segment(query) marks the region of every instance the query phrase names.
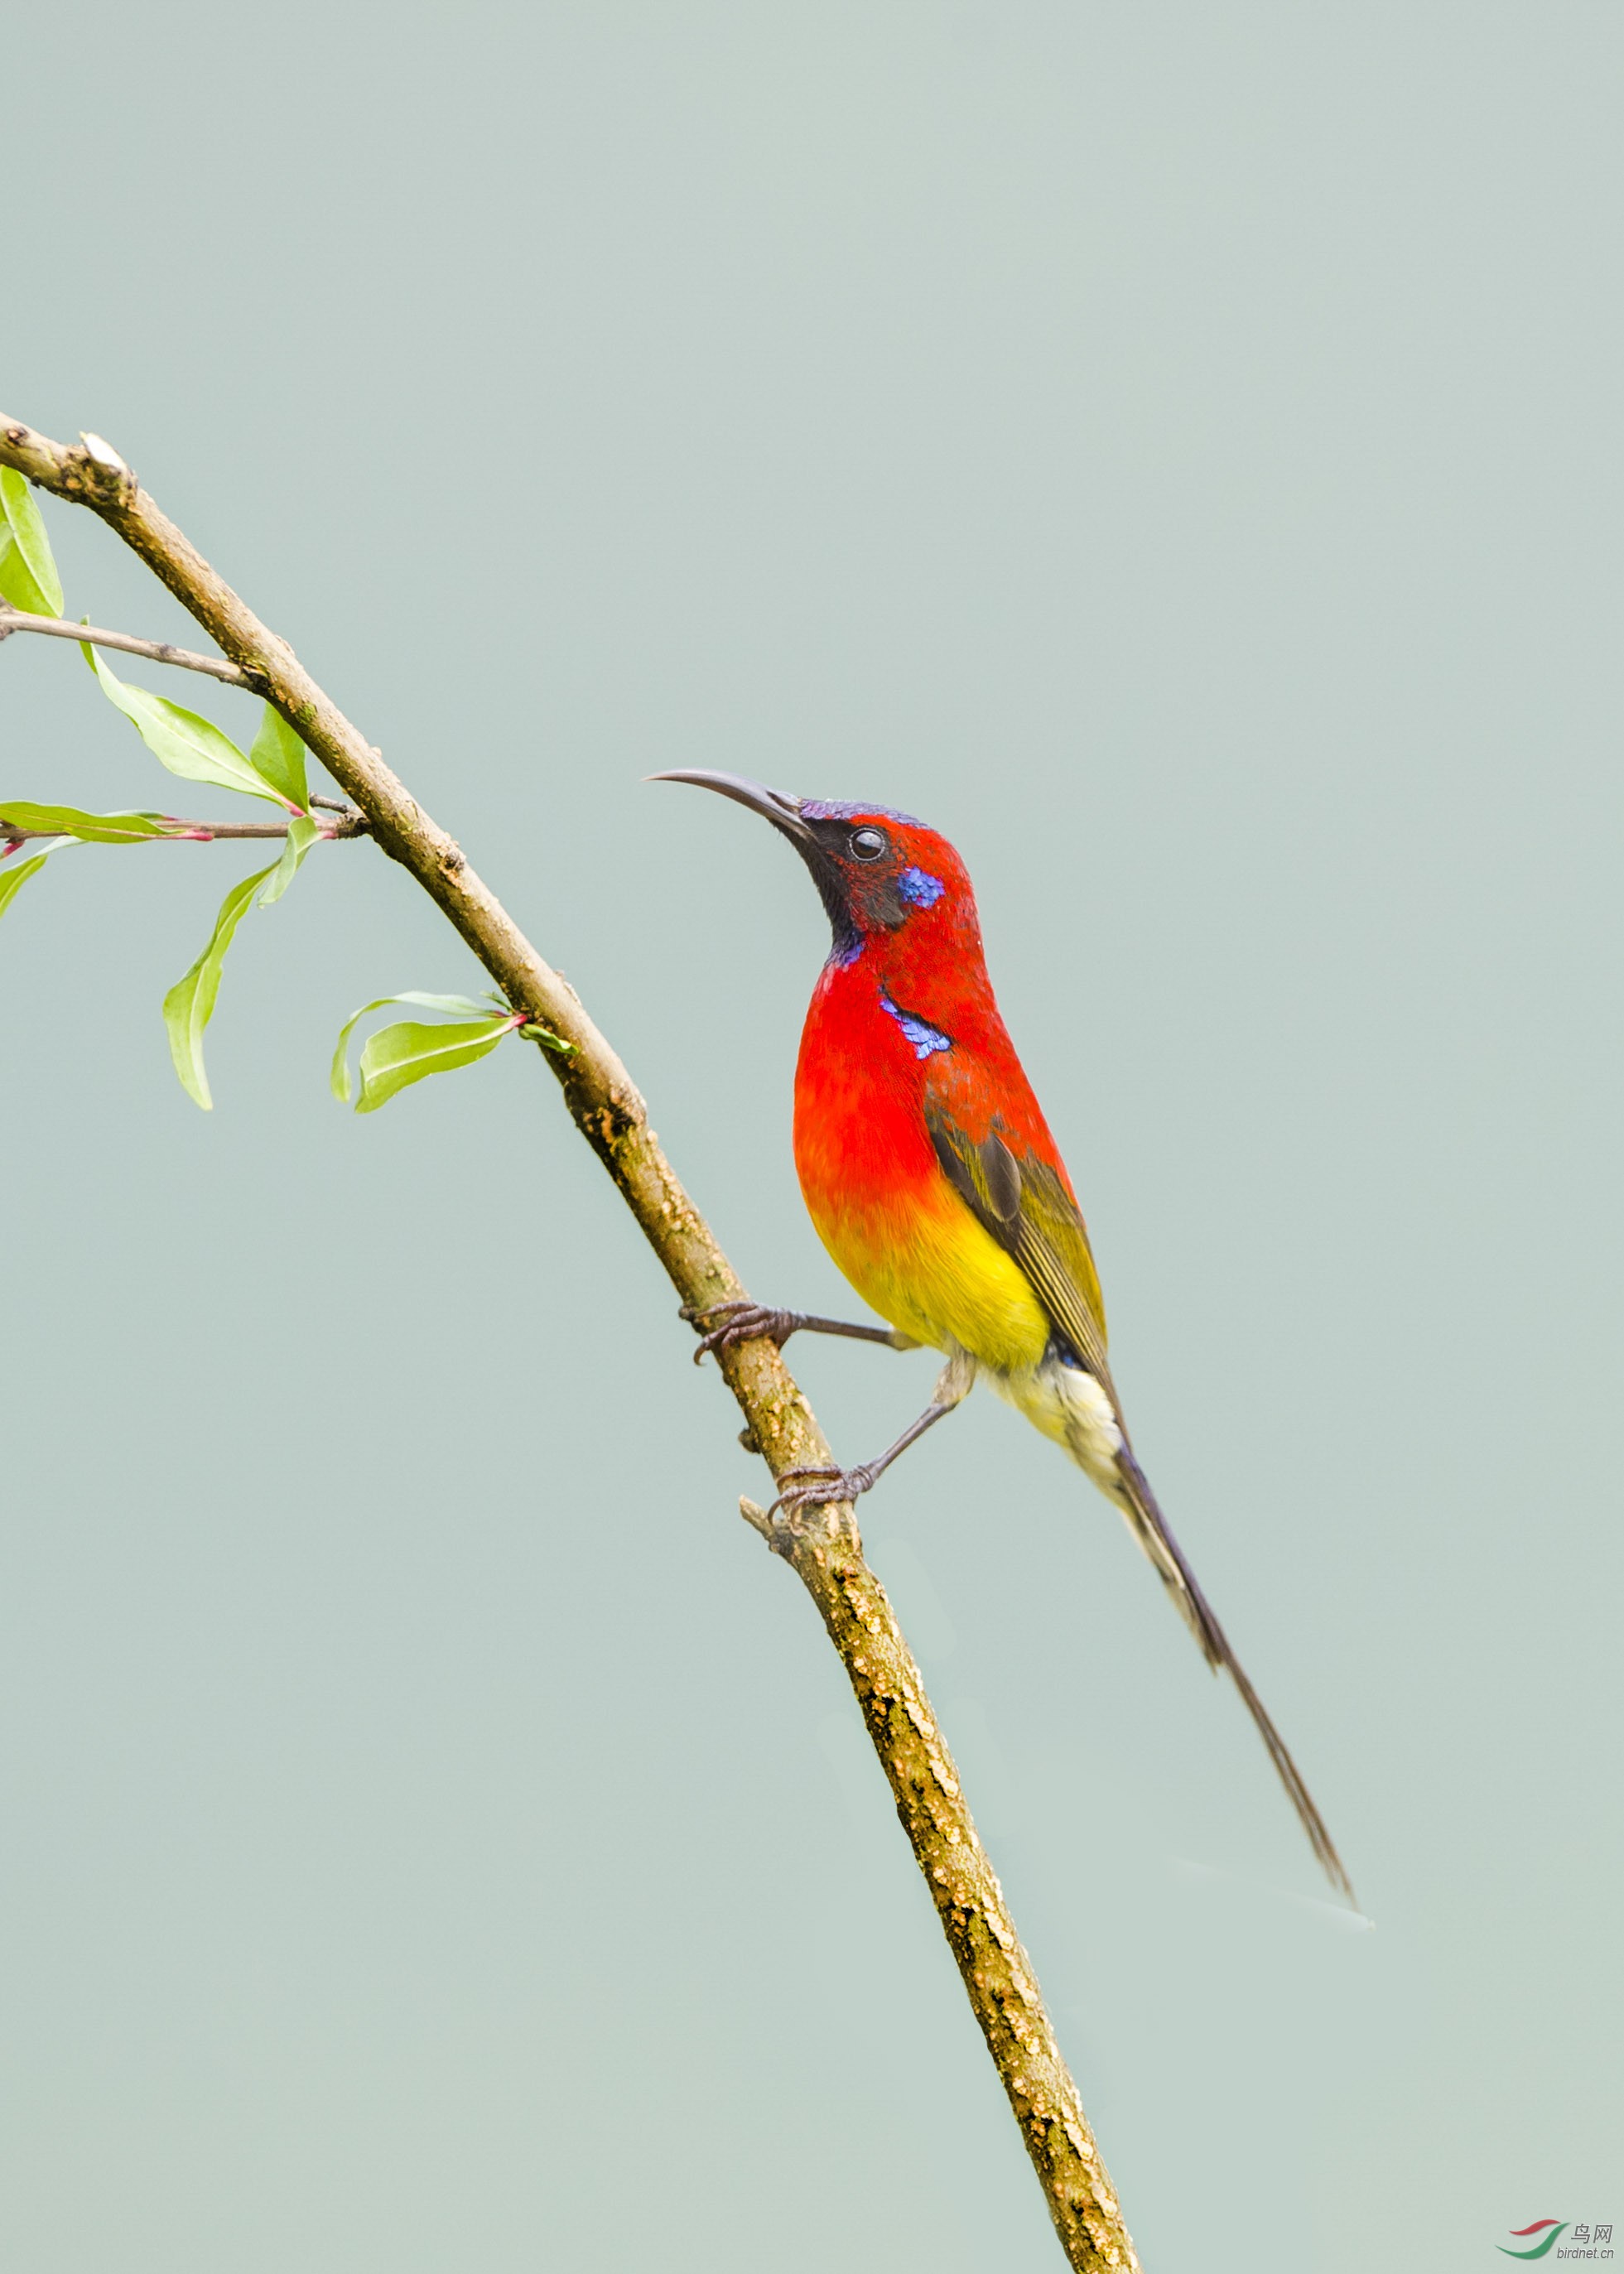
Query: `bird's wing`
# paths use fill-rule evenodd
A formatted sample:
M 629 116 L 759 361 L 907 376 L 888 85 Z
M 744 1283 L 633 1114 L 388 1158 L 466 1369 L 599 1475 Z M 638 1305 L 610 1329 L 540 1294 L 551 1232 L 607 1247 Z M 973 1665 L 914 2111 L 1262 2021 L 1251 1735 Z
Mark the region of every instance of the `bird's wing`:
M 1019 1264 L 1060 1337 L 1112 1396 L 1102 1298 L 1083 1218 L 1055 1168 L 1030 1154 L 1019 1158 L 996 1129 L 979 1141 L 971 1139 L 943 1101 L 932 1100 L 925 1113 L 939 1164 L 977 1218 Z
M 1211 1666 L 1231 1675 L 1324 1870 L 1353 1901 L 1352 1886 L 1301 1773 L 1237 1658 L 1162 1510 L 1130 1444 L 1108 1365 L 1102 1300 L 1083 1219 L 1056 1168 L 1029 1153 L 1019 1157 L 996 1130 L 979 1141 L 972 1141 L 939 1097 L 927 1106 L 927 1121 L 940 1166 L 981 1224 L 1019 1263 L 1059 1337 L 1106 1391 L 1122 1431 L 1114 1497 Z

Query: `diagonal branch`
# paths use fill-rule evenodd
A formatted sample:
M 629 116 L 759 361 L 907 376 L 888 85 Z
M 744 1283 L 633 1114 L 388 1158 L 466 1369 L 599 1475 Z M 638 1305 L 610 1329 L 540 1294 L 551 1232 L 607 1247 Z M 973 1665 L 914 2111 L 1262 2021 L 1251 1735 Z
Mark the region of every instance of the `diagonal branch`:
M 17 610 L 0 599 L 0 642 L 18 632 L 33 633 L 86 643 L 207 674 L 224 683 L 262 693 L 258 682 L 237 665 L 158 642 Z
M 0 459 L 57 496 L 89 506 L 132 547 L 294 728 L 366 817 L 379 843 L 423 885 L 515 1007 L 573 1046 L 567 1055 L 542 1052 L 576 1124 L 603 1162 L 688 1307 L 698 1313 L 743 1297 L 740 1280 L 665 1159 L 631 1078 L 567 982 L 544 961 L 453 841 L 415 802 L 377 751 L 150 499 L 128 467 L 97 437 L 69 448 L 0 418 Z M 805 1584 L 840 1655 L 1071 2266 L 1090 2274 L 1138 2268 L 1138 2261 L 1033 1972 L 975 1828 L 921 1675 L 880 1583 L 866 1563 L 853 1510 L 846 1504 L 771 1525 L 750 1506 L 743 1510 Z M 721 1369 L 776 1480 L 790 1467 L 828 1464 L 831 1449 L 773 1343 L 760 1338 L 718 1353 Z

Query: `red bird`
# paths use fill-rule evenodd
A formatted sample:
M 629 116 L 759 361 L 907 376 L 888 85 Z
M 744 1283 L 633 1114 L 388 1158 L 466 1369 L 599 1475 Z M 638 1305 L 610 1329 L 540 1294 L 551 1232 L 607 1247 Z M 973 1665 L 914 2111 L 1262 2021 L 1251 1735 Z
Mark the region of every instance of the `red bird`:
M 816 1228 L 838 1268 L 894 1331 L 741 1304 L 723 1306 L 695 1354 L 762 1336 L 779 1344 L 801 1329 L 944 1352 L 947 1360 L 929 1407 L 881 1457 L 855 1469 L 788 1471 L 782 1505 L 852 1500 L 968 1393 L 979 1374 L 1065 1450 L 1121 1511 L 1213 1667 L 1230 1673 L 1327 1875 L 1352 1900 L 1350 1880 L 1302 1777 L 1207 1603 L 1133 1453 L 1108 1362 L 1104 1309 L 1083 1218 L 1064 1165 L 1003 1022 L 987 972 L 973 887 L 956 850 L 936 832 L 888 808 L 801 800 L 729 773 L 684 770 L 653 777 L 712 788 L 765 817 L 793 845 L 810 871 L 832 925 L 833 945 L 810 1001 L 795 1081 L 794 1151 L 801 1187 Z

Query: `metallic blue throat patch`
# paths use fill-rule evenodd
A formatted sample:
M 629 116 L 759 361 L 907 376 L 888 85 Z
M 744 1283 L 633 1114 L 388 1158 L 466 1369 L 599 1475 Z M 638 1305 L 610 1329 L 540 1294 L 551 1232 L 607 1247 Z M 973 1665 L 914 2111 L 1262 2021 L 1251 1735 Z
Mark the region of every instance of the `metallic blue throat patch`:
M 952 1047 L 951 1038 L 927 1022 L 902 1011 L 882 989 L 879 998 L 882 1006 L 897 1022 L 920 1060 L 924 1060 L 935 1052 L 948 1052 Z

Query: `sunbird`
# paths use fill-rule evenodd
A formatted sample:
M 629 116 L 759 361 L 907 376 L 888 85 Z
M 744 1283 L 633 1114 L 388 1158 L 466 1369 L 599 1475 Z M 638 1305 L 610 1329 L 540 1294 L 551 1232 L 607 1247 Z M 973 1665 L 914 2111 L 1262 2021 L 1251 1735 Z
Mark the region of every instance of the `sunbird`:
M 809 870 L 831 922 L 833 941 L 807 1013 L 795 1078 L 793 1147 L 801 1189 L 816 1229 L 837 1266 L 891 1330 L 743 1302 L 697 1315 L 703 1355 L 758 1337 L 779 1344 L 805 1330 L 944 1353 L 946 1361 L 928 1407 L 879 1457 L 856 1467 L 787 1470 L 775 1509 L 853 1500 L 967 1395 L 979 1375 L 1065 1451 L 1121 1512 L 1215 1671 L 1226 1668 L 1246 1705 L 1322 1867 L 1351 1901 L 1352 1886 L 1304 1780 L 1207 1600 L 1134 1454 L 1109 1364 L 1103 1303 L 1085 1224 L 1069 1175 L 995 1003 L 971 881 L 954 847 L 925 824 L 888 808 L 797 798 L 728 772 L 680 769 L 650 778 L 700 785 L 750 809 L 791 841 Z

